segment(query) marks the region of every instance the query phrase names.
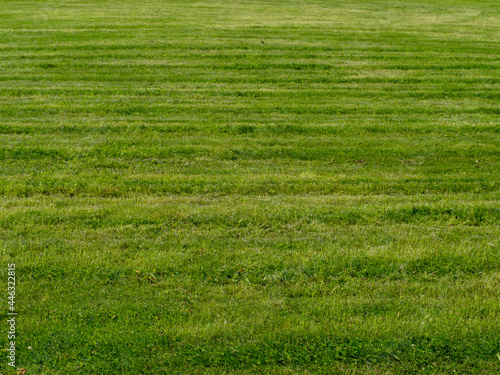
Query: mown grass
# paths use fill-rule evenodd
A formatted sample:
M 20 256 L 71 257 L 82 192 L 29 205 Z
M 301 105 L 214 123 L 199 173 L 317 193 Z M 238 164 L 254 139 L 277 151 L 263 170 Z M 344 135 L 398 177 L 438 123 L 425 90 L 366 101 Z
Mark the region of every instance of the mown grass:
M 0 215 L 2 279 L 7 280 L 7 263 L 17 264 L 17 366 L 35 374 L 491 374 L 500 372 L 499 284 L 500 164 L 499 47 L 500 5 L 493 1 L 240 1 L 15 1 L 3 0 L 0 10 Z M 6 348 L 8 335 L 2 333 L 0 341 Z M 2 371 L 10 374 L 5 358 Z

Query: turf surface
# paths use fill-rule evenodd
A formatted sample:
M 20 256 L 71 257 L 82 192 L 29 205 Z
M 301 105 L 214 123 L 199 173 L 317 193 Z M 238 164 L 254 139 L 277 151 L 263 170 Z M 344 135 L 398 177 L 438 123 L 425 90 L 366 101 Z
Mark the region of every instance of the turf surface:
M 16 263 L 17 351 L 16 366 L 35 374 L 491 374 L 500 373 L 500 202 L 500 88 L 500 4 L 496 1 L 309 1 L 130 1 L 0 1 L 0 246 L 2 279 L 7 286 L 7 264 Z M 2 319 L 0 343 L 7 348 L 7 320 Z M 5 358 L 1 372 L 12 373 Z M 3 313 L 9 312 L 5 287 Z

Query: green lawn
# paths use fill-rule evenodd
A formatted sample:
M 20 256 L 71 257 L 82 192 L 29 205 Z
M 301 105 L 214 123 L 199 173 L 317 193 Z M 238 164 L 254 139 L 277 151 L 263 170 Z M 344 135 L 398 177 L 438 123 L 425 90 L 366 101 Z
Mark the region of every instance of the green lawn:
M 30 374 L 283 374 L 499 374 L 500 365 L 500 3 L 495 0 L 341 0 L 201 0 L 79 0 L 0 0 L 0 271 L 3 293 L 0 345 L 8 349 L 7 264 L 16 264 L 16 367 Z M 0 374 L 15 374 L 4 354 Z

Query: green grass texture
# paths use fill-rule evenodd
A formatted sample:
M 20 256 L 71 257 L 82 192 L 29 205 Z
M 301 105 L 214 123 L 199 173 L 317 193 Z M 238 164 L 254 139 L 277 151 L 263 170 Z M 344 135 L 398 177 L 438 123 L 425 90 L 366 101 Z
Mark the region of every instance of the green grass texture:
M 0 0 L 0 272 L 3 294 L 0 346 L 8 349 L 8 264 L 16 264 L 16 367 L 8 366 L 7 353 L 1 360 L 0 374 L 168 374 L 265 374 L 288 375 L 327 374 L 500 374 L 500 2 L 492 0 L 141 0 Z

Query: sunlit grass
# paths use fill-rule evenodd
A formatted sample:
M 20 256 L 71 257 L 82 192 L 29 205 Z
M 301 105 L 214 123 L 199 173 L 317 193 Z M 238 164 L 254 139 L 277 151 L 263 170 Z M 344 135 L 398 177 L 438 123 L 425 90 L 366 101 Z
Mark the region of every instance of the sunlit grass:
M 4 281 L 8 263 L 16 263 L 18 320 L 17 365 L 33 374 L 452 374 L 491 374 L 500 372 L 499 281 L 500 224 L 499 185 L 499 4 L 492 1 L 162 1 L 90 1 L 3 1 L 0 10 L 0 248 Z

